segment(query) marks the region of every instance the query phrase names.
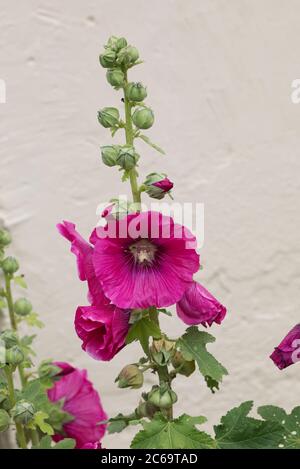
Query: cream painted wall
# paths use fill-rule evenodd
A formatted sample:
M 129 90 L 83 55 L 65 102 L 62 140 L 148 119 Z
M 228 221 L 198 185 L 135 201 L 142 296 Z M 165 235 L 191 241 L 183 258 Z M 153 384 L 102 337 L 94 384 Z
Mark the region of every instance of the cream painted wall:
M 300 159 L 299 142 L 300 106 L 290 103 L 291 81 L 300 76 L 299 53 L 300 1 L 262 0 L 166 0 L 162 1 L 50 0 L 0 1 L 0 76 L 7 84 L 7 104 L 0 104 L 1 175 L 0 216 L 14 235 L 14 250 L 26 272 L 30 296 L 47 327 L 40 333 L 37 341 L 40 358 L 64 359 L 86 368 L 101 393 L 106 410 L 112 415 L 117 411 L 130 411 L 135 404 L 139 393 L 117 389 L 112 381 L 122 366 L 135 359 L 138 347 L 129 346 L 110 363 L 93 362 L 82 350 L 72 327 L 75 306 L 85 303 L 85 286 L 76 279 L 75 261 L 66 242 L 58 236 L 54 225 L 63 218 L 75 221 L 84 235 L 88 235 L 96 221 L 96 205 L 125 190 L 114 171 L 102 166 L 99 155 L 99 146 L 110 142 L 109 134 L 97 124 L 97 109 L 106 105 L 118 105 L 119 97 L 106 83 L 103 70 L 98 63 L 98 55 L 109 34 L 124 35 L 138 47 L 146 63 L 132 71 L 132 78 L 145 82 L 156 118 L 155 126 L 147 133 L 167 150 L 168 158 L 161 157 L 141 144 L 143 173 L 157 169 L 166 171 L 175 182 L 174 195 L 178 201 L 204 202 L 205 206 L 205 242 L 201 252 L 204 269 L 197 277 L 228 306 L 228 316 L 223 326 L 211 328 L 218 341 L 211 348 L 231 372 L 219 392 L 212 396 L 196 373 L 191 380 L 179 379 L 175 387 L 181 397 L 177 411 L 206 415 L 211 425 L 229 408 L 246 399 L 254 399 L 256 404 L 273 403 L 290 407 L 299 403 L 299 367 L 292 367 L 284 372 L 278 372 L 268 358 L 272 349 L 300 318 L 300 215 Z M 104 445 L 108 447 L 128 447 L 130 431 L 116 436 L 106 437 Z M 164 322 L 171 336 L 183 332 L 183 325 L 175 317 Z

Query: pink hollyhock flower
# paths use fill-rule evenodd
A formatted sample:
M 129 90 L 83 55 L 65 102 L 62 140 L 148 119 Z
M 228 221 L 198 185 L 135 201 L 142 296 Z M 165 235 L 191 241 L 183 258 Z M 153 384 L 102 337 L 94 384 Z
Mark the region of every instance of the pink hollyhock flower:
M 101 448 L 101 443 L 97 442 L 99 443 L 87 443 L 82 446 L 81 449 L 101 449 L 102 447 Z
M 83 306 L 77 308 L 75 319 L 75 328 L 79 338 L 83 340 L 82 348 L 91 356 L 95 359 L 107 361 L 112 359 L 125 345 L 125 340 L 129 327 L 129 318 L 130 312 L 122 310 L 112 305 L 103 305 L 101 306 Z
M 99 424 L 99 422 L 106 420 L 107 416 L 103 408 L 98 394 L 93 387 L 92 383 L 87 379 L 87 371 L 77 369 L 64 362 L 53 362 L 62 370 L 52 388 L 48 390 L 48 398 L 54 402 L 59 400 L 63 400 L 63 410 L 69 413 L 74 419 L 63 426 L 65 436 L 76 440 L 76 448 L 83 448 L 88 444 L 97 445 L 104 435 L 106 427 L 104 424 Z M 53 436 L 54 441 L 59 441 L 65 437 L 58 434 Z
M 203 286 L 196 282 L 193 282 L 186 290 L 183 296 L 177 304 L 176 307 L 177 313 L 184 323 L 191 325 L 201 324 L 205 326 L 207 325 L 211 326 L 213 322 L 220 324 L 226 315 L 226 309 L 223 305 L 219 303 L 217 299 L 212 296 Z
M 121 219 L 112 221 L 110 219 L 105 227 L 99 227 L 91 234 L 90 241 L 94 245 L 93 264 L 97 278 L 103 289 L 105 295 L 117 306 L 121 308 L 147 308 L 152 306 L 165 307 L 173 304 L 181 299 L 185 291 L 191 284 L 193 275 L 199 268 L 199 256 L 195 250 L 196 239 L 185 227 L 174 223 L 173 219 L 158 212 L 145 212 L 130 214 Z
M 157 187 L 163 191 L 164 192 L 168 192 L 172 189 L 174 185 L 173 182 L 170 181 L 169 178 L 165 177 L 165 178 L 159 181 L 155 182 L 152 183 L 153 186 Z
M 274 351 L 270 356 L 274 363 L 280 370 L 285 368 L 295 363 L 300 360 L 300 324 L 298 324 L 292 329 L 291 329 Z
M 57 224 L 57 228 L 61 235 L 71 242 L 71 251 L 76 255 L 77 259 L 78 277 L 83 281 L 87 281 L 89 289 L 88 300 L 95 305 L 109 304 L 109 300 L 105 297 L 100 283 L 96 278 L 92 260 L 93 247 L 83 239 L 81 235 L 77 232 L 73 223 L 65 221 L 61 224 Z

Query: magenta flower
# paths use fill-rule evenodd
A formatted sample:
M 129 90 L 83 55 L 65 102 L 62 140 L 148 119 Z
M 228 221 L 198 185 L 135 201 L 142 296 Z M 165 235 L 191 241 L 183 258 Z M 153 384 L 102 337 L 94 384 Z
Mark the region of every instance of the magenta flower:
M 211 326 L 213 322 L 220 324 L 226 315 L 226 309 L 223 305 L 219 303 L 217 299 L 212 296 L 203 286 L 196 282 L 193 282 L 186 290 L 183 296 L 177 304 L 176 307 L 177 313 L 184 323 L 191 325 L 201 324 L 205 326 L 207 325 Z
M 295 363 L 300 360 L 300 324 L 298 324 L 292 329 L 291 329 L 274 351 L 270 356 L 274 363 L 280 370 L 285 368 Z
M 95 275 L 92 259 L 93 250 L 92 246 L 83 239 L 81 235 L 77 232 L 73 223 L 65 221 L 61 224 L 57 224 L 57 228 L 61 235 L 71 242 L 71 251 L 76 255 L 77 259 L 78 277 L 83 281 L 87 281 L 89 289 L 88 296 L 88 300 L 94 305 L 98 305 L 109 304 L 109 300 L 104 295 L 101 285 Z
M 158 212 L 148 212 L 130 214 L 121 219 L 112 221 L 108 220 L 106 227 L 98 227 L 92 234 L 90 240 L 94 245 L 93 262 L 95 273 L 106 297 L 110 299 L 112 303 L 121 308 L 132 308 L 165 307 L 173 304 L 181 299 L 185 291 L 191 285 L 193 274 L 199 269 L 199 256 L 195 250 L 196 238 L 184 227 L 174 223 L 173 219 Z
M 125 345 L 125 340 L 129 327 L 129 319 L 130 311 L 121 310 L 113 305 L 103 305 L 101 306 L 83 306 L 77 308 L 75 319 L 75 328 L 79 338 L 83 340 L 82 348 L 91 356 L 95 359 L 107 361 L 112 359 Z
M 62 439 L 66 436 L 76 440 L 76 448 L 84 448 L 87 444 L 96 446 L 105 434 L 106 424 L 98 424 L 108 418 L 103 408 L 98 394 L 93 387 L 92 383 L 87 379 L 87 371 L 77 369 L 64 362 L 55 362 L 54 364 L 63 370 L 59 374 L 59 379 L 54 384 L 52 388 L 48 390 L 48 396 L 51 401 L 63 400 L 63 409 L 75 418 L 63 426 L 65 435 L 54 435 L 53 438 L 56 442 Z
M 168 192 L 172 189 L 174 184 L 168 179 L 170 178 L 165 177 L 165 178 L 159 181 L 155 182 L 152 183 L 153 186 L 157 187 L 163 191 L 164 192 Z

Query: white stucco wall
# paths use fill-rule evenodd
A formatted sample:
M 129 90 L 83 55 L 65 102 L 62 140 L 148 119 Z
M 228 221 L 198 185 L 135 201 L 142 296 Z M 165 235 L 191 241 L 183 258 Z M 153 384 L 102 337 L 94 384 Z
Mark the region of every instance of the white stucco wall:
M 31 298 L 47 327 L 38 336 L 39 358 L 63 359 L 88 369 L 109 414 L 131 411 L 140 392 L 118 390 L 113 381 L 121 367 L 136 358 L 137 346 L 126 347 L 110 364 L 93 361 L 81 349 L 72 324 L 76 305 L 85 303 L 86 287 L 76 279 L 75 261 L 67 243 L 56 233 L 55 224 L 62 219 L 73 220 L 87 236 L 96 222 L 96 205 L 125 190 L 115 171 L 104 167 L 100 160 L 99 146 L 110 142 L 110 134 L 97 123 L 96 114 L 100 107 L 119 104 L 119 96 L 106 83 L 104 71 L 98 64 L 98 55 L 109 34 L 124 35 L 138 47 L 146 63 L 132 71 L 131 78 L 145 82 L 156 118 L 155 126 L 147 133 L 167 150 L 167 158 L 161 157 L 141 143 L 143 175 L 157 169 L 167 172 L 175 184 L 174 195 L 177 201 L 203 202 L 205 206 L 205 243 L 201 253 L 204 268 L 197 276 L 228 308 L 228 315 L 222 326 L 211 328 L 218 341 L 211 348 L 231 372 L 219 392 L 212 396 L 197 373 L 190 379 L 180 378 L 175 387 L 181 397 L 176 411 L 207 415 L 212 426 L 227 409 L 243 400 L 254 399 L 257 405 L 272 403 L 290 407 L 299 403 L 299 369 L 296 365 L 283 372 L 277 371 L 268 357 L 273 347 L 300 318 L 300 249 L 299 238 L 300 178 L 300 105 L 291 104 L 291 80 L 300 77 L 299 52 L 299 1 L 263 0 L 166 0 L 162 1 L 50 0 L 0 1 L 0 78 L 6 81 L 8 102 L 0 105 L 0 144 L 1 167 L 0 217 L 13 232 L 15 251 L 26 273 Z M 105 447 L 128 447 L 130 431 L 105 438 Z M 170 335 L 180 334 L 185 328 L 175 316 L 163 322 Z

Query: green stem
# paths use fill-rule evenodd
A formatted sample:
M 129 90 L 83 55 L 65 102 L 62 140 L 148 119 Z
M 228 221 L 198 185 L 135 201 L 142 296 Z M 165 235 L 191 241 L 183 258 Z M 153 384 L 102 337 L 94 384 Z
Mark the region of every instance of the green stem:
M 5 367 L 5 371 L 7 382 L 9 397 L 10 403 L 13 408 L 16 403 L 15 392 L 14 388 L 13 375 L 11 370 L 7 367 Z M 23 426 L 19 423 L 15 423 L 16 426 L 17 438 L 19 444 L 22 449 L 27 449 L 27 446 L 25 434 Z
M 125 117 L 125 128 L 126 144 L 133 146 L 133 141 L 134 141 L 132 121 L 131 112 L 131 105 L 126 95 L 126 87 L 128 83 L 127 72 L 124 72 L 125 77 L 123 90 L 124 90 Z M 138 204 L 138 209 L 141 203 L 141 196 L 138 184 L 137 175 L 136 169 L 134 167 L 129 173 L 131 188 L 134 203 Z
M 5 274 L 5 279 L 6 297 L 7 301 L 10 320 L 11 326 L 13 330 L 17 333 L 17 324 L 14 312 L 13 303 L 12 293 L 11 288 L 11 277 L 7 274 Z M 24 374 L 24 370 L 22 365 L 21 363 L 18 367 L 19 374 L 22 387 L 24 387 L 26 383 L 26 379 Z

